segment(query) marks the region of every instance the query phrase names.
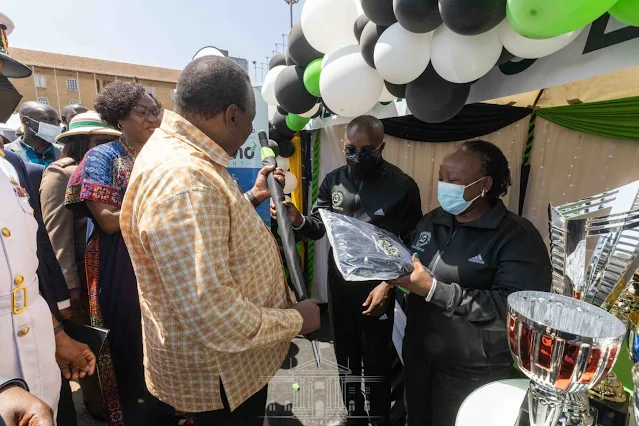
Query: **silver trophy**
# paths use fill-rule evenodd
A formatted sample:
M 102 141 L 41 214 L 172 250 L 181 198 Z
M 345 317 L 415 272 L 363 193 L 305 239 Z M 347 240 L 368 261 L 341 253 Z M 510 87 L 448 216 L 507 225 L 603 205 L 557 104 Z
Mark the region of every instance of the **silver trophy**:
M 549 206 L 549 226 L 553 275 L 552 292 L 572 297 L 610 310 L 629 282 L 639 266 L 639 180 L 619 188 L 559 206 Z M 586 261 L 587 241 L 591 236 L 598 239 L 590 260 Z
M 528 396 L 530 426 L 556 426 L 563 412 L 567 425 L 588 425 L 592 424 L 586 391 L 602 380 L 613 367 L 626 334 L 626 327 L 618 318 L 598 307 L 570 297 L 549 293 L 530 291 L 512 293 L 508 298 L 508 316 L 507 320 L 509 345 L 513 357 L 520 368 L 531 380 Z

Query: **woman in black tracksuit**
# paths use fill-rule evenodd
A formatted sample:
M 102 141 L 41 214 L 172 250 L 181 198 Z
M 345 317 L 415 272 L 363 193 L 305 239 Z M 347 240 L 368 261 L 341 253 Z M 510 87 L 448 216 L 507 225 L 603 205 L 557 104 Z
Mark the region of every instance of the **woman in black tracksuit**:
M 500 197 L 505 195 L 511 183 L 508 162 L 497 146 L 483 141 L 471 141 L 463 144 L 444 159 L 439 172 L 438 199 L 442 207 L 435 209 L 422 218 L 413 234 L 411 248 L 414 252 L 415 272 L 390 283 L 410 290 L 406 327 L 402 350 L 405 366 L 407 411 L 409 426 L 454 426 L 457 412 L 462 402 L 472 391 L 489 382 L 506 378 L 511 375 L 513 362 L 508 348 L 505 320 L 508 294 L 522 290 L 549 291 L 551 283 L 551 267 L 547 250 L 539 233 L 529 221 L 507 210 Z

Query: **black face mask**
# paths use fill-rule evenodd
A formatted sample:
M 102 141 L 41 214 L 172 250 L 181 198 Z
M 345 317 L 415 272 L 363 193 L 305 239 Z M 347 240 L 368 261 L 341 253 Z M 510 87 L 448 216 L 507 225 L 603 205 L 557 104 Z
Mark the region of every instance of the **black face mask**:
M 347 165 L 350 173 L 353 178 L 359 180 L 365 180 L 373 176 L 381 160 L 378 157 L 370 156 L 369 157 L 361 159 L 357 162 L 351 159 L 347 159 Z

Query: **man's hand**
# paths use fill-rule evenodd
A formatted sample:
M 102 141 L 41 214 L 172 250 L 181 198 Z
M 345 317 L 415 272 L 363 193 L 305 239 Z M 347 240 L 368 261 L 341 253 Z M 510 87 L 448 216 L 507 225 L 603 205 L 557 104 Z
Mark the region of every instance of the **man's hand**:
M 7 426 L 54 426 L 53 411 L 49 406 L 39 399 L 20 387 L 15 386 L 8 386 L 0 392 L 0 417 L 1 423 Z
M 413 258 L 414 271 L 410 274 L 387 282 L 389 284 L 402 287 L 412 293 L 425 297 L 428 295 L 432 287 L 433 279 L 421 262 L 418 256 L 414 253 Z
M 283 170 L 274 166 L 268 166 L 261 169 L 257 176 L 254 186 L 251 191 L 255 197 L 260 203 L 264 201 L 271 196 L 267 184 L 267 176 L 270 172 L 274 170 L 274 174 L 275 178 L 283 187 L 285 183 L 285 175 Z
M 283 203 L 286 207 L 290 220 L 293 226 L 297 228 L 302 224 L 303 217 L 302 215 L 292 202 L 284 201 Z M 271 218 L 275 221 L 277 221 L 277 211 L 274 203 L 271 199 L 270 206 L 270 210 Z
M 390 291 L 393 287 L 389 284 L 382 282 L 370 292 L 366 300 L 361 306 L 369 308 L 362 312 L 362 314 L 368 316 L 377 317 L 381 315 L 385 310 L 387 306 L 389 299 L 389 295 Z
M 317 304 L 313 299 L 307 299 L 297 303 L 294 307 L 303 317 L 303 323 L 302 328 L 300 334 L 305 335 L 318 330 L 321 326 L 320 321 L 320 313 L 319 308 Z
M 75 380 L 94 374 L 96 363 L 96 357 L 87 345 L 72 339 L 62 330 L 55 336 L 56 342 L 56 360 L 64 377 L 69 380 Z

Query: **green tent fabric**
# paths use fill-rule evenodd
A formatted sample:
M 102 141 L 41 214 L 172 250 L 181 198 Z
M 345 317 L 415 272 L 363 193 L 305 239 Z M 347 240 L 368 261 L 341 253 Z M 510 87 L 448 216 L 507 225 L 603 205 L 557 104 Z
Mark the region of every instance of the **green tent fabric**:
M 537 109 L 538 116 L 554 123 L 570 129 L 599 136 L 625 140 L 639 141 L 639 97 L 631 97 L 621 99 L 548 108 Z

